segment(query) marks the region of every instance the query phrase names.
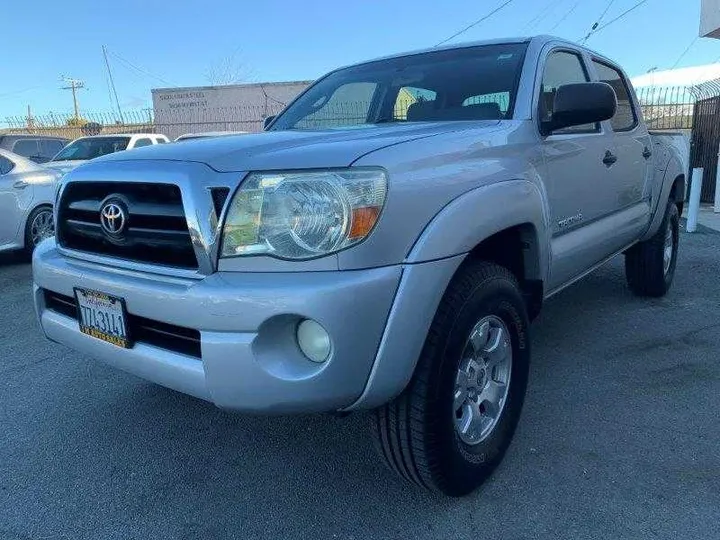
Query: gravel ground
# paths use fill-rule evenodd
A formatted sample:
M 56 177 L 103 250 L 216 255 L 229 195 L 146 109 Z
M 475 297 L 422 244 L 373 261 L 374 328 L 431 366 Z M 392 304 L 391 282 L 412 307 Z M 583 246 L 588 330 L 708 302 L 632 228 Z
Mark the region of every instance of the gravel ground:
M 621 258 L 549 301 L 533 329 L 534 356 L 528 397 L 518 433 L 505 460 L 491 480 L 472 496 L 458 501 L 424 493 L 393 478 L 374 455 L 363 413 L 342 419 L 324 415 L 297 417 L 252 417 L 225 413 L 206 403 L 142 381 L 43 340 L 36 325 L 30 300 L 31 267 L 15 258 L 2 256 L 0 265 L 0 539 L 48 539 L 333 538 L 344 539 L 391 538 L 439 539 L 600 538 L 720 538 L 720 234 L 707 231 L 683 236 L 674 288 L 664 300 L 636 299 L 626 290 Z

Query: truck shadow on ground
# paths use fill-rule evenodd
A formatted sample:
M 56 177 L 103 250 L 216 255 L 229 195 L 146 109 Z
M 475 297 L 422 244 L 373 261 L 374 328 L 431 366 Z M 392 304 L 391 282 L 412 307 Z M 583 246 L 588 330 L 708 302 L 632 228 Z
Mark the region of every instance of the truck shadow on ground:
M 30 260 L 28 256 L 21 252 L 16 252 L 0 252 L 0 267 L 4 267 L 15 266 L 21 265 L 30 264 Z

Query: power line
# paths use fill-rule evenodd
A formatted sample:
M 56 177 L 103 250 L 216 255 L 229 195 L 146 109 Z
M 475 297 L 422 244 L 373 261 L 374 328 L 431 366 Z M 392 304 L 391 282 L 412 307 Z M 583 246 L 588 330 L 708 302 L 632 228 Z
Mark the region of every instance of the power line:
M 486 15 L 475 21 L 461 30 L 452 35 L 436 44 L 435 47 L 437 47 L 455 38 L 464 33 L 468 30 L 478 25 L 483 22 L 502 9 L 514 1 L 515 0 L 506 0 L 505 2 L 495 9 Z
M 602 20 L 607 13 L 614 2 L 614 0 L 609 0 L 609 1 L 606 7 L 603 12 L 600 16 L 597 22 L 599 23 L 603 21 Z
M 681 61 L 697 41 L 700 37 L 696 35 L 692 41 L 690 43 L 672 66 L 670 69 L 674 69 L 678 66 Z
M 592 26 L 590 30 L 583 39 L 581 43 L 585 43 L 597 29 L 602 21 L 602 20 L 607 13 L 614 2 L 614 0 L 609 0 L 605 8 L 598 19 Z
M 119 101 L 113 77 L 107 55 L 107 49 L 105 45 L 102 45 L 102 50 L 110 85 L 111 85 L 115 100 L 119 116 L 120 122 L 123 123 L 123 119 L 122 112 Z
M 551 33 L 570 16 L 579 6 L 582 0 L 577 0 L 576 2 L 564 16 L 556 22 L 556 24 L 547 32 Z
M 167 85 L 171 86 L 175 86 L 174 84 L 137 66 L 128 60 L 122 57 L 113 51 L 107 50 L 109 54 L 124 64 L 128 67 L 136 71 L 149 77 L 157 80 Z
M 583 41 L 583 43 L 592 35 L 593 35 L 604 29 L 623 18 L 628 14 L 644 4 L 649 0 L 641 0 L 630 8 L 625 11 L 615 18 L 608 22 L 594 29 L 587 35 Z
M 0 94 L 0 98 L 9 97 L 17 95 L 33 90 L 39 89 L 45 87 L 42 85 L 37 85 L 39 86 L 35 86 L 26 88 L 19 90 L 6 93 Z
M 522 32 L 528 32 L 531 30 L 543 19 L 558 5 L 560 4 L 562 0 L 551 0 L 539 13 L 524 26 Z

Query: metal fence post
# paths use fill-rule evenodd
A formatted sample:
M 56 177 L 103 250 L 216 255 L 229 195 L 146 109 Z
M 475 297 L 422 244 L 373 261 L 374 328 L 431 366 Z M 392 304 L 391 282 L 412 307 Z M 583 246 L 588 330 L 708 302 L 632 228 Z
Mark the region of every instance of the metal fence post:
M 687 221 L 686 230 L 689 233 L 695 232 L 697 228 L 697 221 L 699 210 L 701 192 L 703 180 L 703 168 L 695 168 L 693 170 Z

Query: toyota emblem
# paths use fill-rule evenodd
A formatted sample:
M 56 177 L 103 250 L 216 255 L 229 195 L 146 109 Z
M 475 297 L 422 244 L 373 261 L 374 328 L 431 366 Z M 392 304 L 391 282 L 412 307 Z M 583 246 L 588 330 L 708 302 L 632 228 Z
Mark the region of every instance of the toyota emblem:
M 117 236 L 123 232 L 127 223 L 127 216 L 126 212 L 122 206 L 116 202 L 110 201 L 101 208 L 100 217 L 100 223 L 104 232 L 112 236 Z

